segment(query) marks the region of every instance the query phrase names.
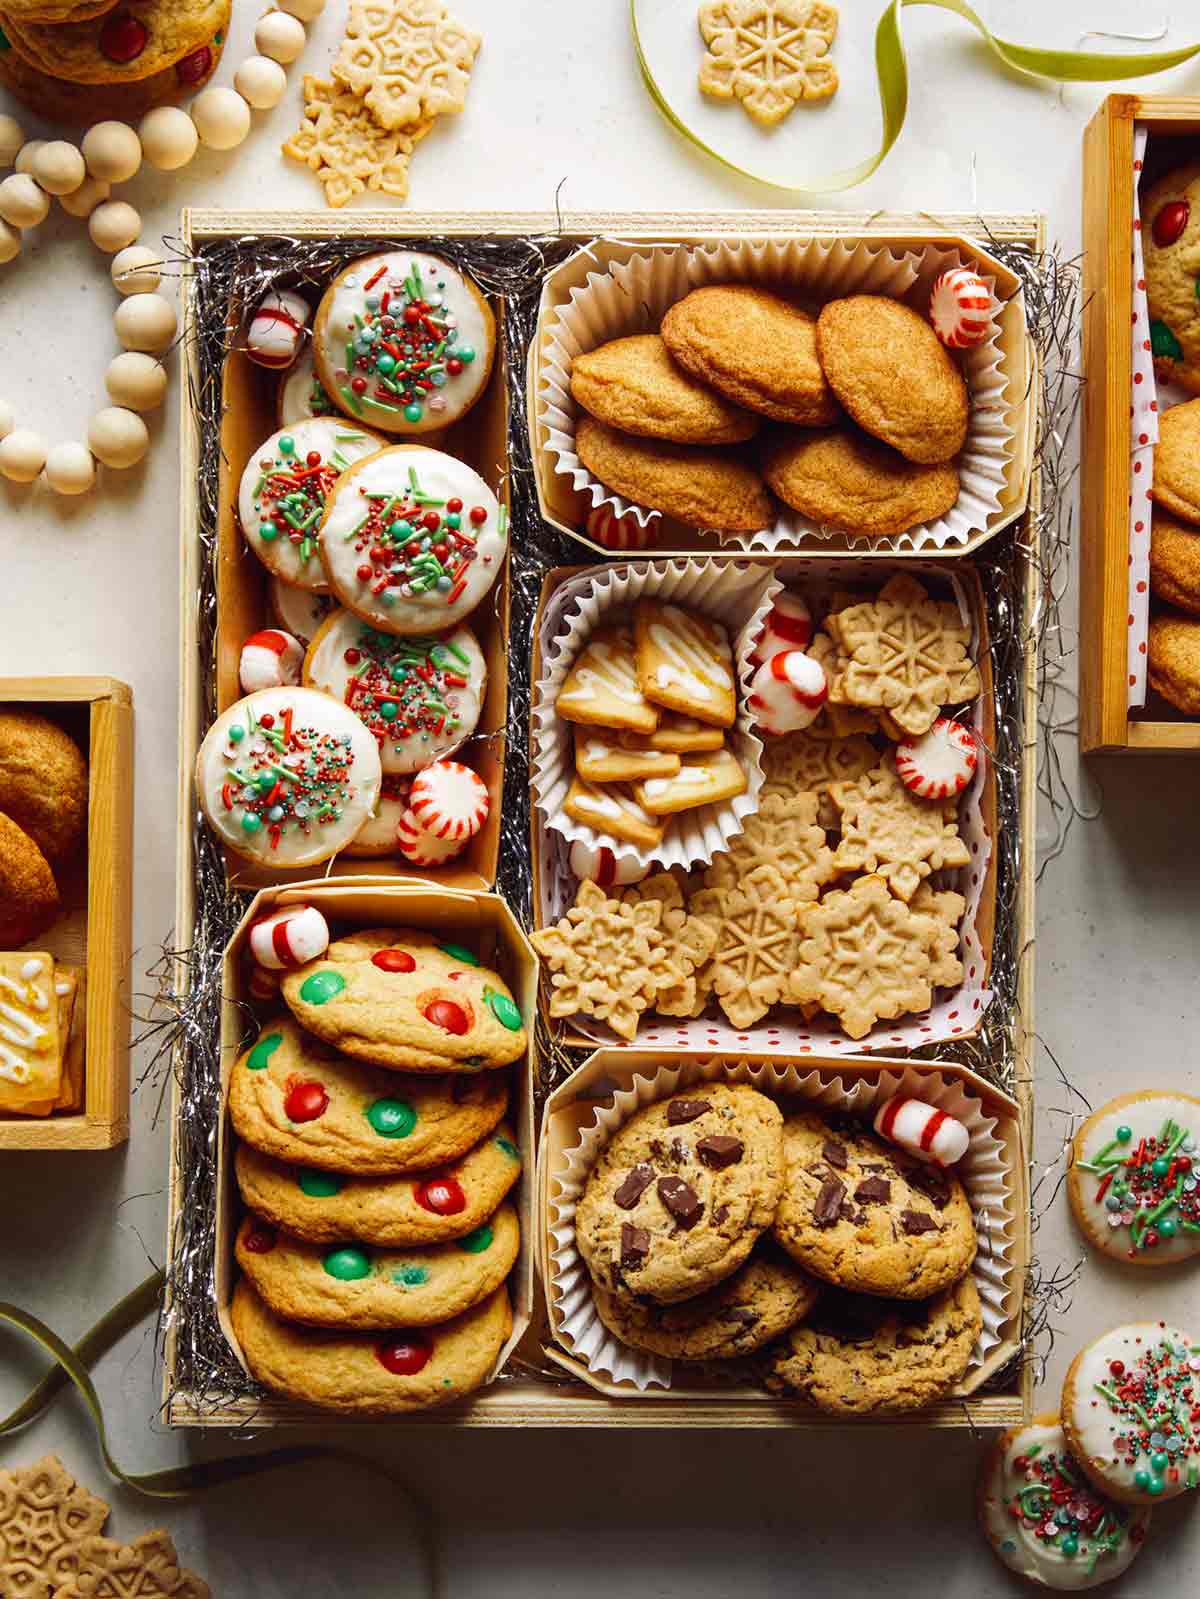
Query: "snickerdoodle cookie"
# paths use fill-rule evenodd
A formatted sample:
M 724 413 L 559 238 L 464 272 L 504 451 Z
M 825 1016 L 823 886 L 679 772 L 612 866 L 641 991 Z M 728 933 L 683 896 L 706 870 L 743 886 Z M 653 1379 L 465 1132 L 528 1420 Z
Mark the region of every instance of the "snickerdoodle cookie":
M 1189 527 L 1162 510 L 1156 510 L 1152 519 L 1150 558 L 1150 579 L 1152 591 L 1160 598 L 1195 616 L 1200 616 L 1200 530 Z
M 1200 716 L 1200 620 L 1167 613 L 1153 618 L 1150 623 L 1148 646 L 1148 676 L 1151 687 L 1176 708 L 1192 716 Z
M 613 340 L 575 358 L 571 374 L 571 393 L 578 404 L 594 417 L 612 427 L 641 436 L 691 444 L 717 444 L 739 442 L 754 436 L 761 419 L 692 377 L 672 359 L 660 335 L 642 334 Z
M 782 501 L 819 523 L 864 536 L 893 535 L 940 517 L 956 503 L 959 491 L 959 474 L 952 463 L 916 464 L 859 430 L 843 429 L 815 432 L 777 429 L 762 449 L 762 469 L 769 485 Z
M 1200 398 L 1171 408 L 1162 414 L 1159 421 L 1159 442 L 1154 449 L 1152 498 L 1160 505 L 1187 523 L 1200 525 Z
M 760 474 L 735 453 L 640 438 L 617 431 L 588 416 L 581 417 L 576 432 L 576 449 L 582 463 L 602 484 L 636 503 L 664 513 L 692 527 L 751 532 L 769 526 L 773 519 L 772 503 Z

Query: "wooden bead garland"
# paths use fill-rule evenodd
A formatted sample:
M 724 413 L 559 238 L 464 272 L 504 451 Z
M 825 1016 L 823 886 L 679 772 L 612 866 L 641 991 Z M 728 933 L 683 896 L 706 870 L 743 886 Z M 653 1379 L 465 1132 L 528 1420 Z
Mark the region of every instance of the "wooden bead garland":
M 54 492 L 68 496 L 84 494 L 95 484 L 95 462 L 123 471 L 143 460 L 151 438 L 140 413 L 158 408 L 165 396 L 168 377 L 160 359 L 177 337 L 177 317 L 173 304 L 158 292 L 162 263 L 158 252 L 138 243 L 143 221 L 135 207 L 111 196 L 112 186 L 129 181 L 145 163 L 165 173 L 185 167 L 201 146 L 220 152 L 238 147 L 250 131 L 252 110 L 267 110 L 277 105 L 287 87 L 284 67 L 299 58 L 307 40 L 305 25 L 321 15 L 327 0 L 278 0 L 278 9 L 266 11 L 255 29 L 255 51 L 235 71 L 235 88 L 208 87 L 197 96 L 188 111 L 168 105 L 148 111 L 137 128 L 109 119 L 88 128 L 78 147 L 67 140 L 26 140 L 19 121 L 0 113 L 0 170 L 13 169 L 0 183 L 0 265 L 20 255 L 23 234 L 46 218 L 53 195 L 66 213 L 86 221 L 95 246 L 112 257 L 111 278 L 120 298 L 113 324 L 123 351 L 111 361 L 104 381 L 112 403 L 91 417 L 86 444 L 68 440 L 50 447 L 31 429 L 18 427 L 10 407 L 0 400 L 0 475 L 16 483 L 31 483 L 41 476 Z

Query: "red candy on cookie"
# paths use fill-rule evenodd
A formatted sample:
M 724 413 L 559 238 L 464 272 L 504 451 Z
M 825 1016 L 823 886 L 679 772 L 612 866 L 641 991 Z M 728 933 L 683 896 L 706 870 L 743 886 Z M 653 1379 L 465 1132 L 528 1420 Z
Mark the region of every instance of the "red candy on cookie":
M 417 825 L 426 832 L 441 840 L 466 840 L 476 835 L 482 828 L 489 813 L 490 803 L 486 785 L 474 770 L 456 761 L 438 761 L 421 771 L 414 780 L 409 799 L 409 806 Z
M 958 795 L 967 787 L 978 765 L 980 746 L 972 730 L 959 722 L 939 717 L 925 735 L 904 740 L 897 746 L 895 761 L 897 773 L 904 785 L 920 797 L 928 799 L 944 799 Z
M 935 282 L 931 294 L 929 310 L 930 320 L 938 337 L 949 348 L 971 347 L 985 341 L 992 327 L 992 296 L 985 282 L 976 272 L 966 268 L 956 268 L 940 275 Z

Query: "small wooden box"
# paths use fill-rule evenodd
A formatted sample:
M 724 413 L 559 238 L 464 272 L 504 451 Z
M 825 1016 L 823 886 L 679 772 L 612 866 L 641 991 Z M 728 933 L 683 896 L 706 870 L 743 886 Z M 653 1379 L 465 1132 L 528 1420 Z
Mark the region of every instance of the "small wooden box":
M 1193 139 L 1191 150 L 1179 159 L 1200 158 L 1200 98 L 1112 94 L 1086 128 L 1083 143 L 1083 360 L 1085 377 L 1081 447 L 1080 570 L 1080 743 L 1083 753 L 1200 753 L 1200 719 L 1187 720 L 1149 689 L 1146 710 L 1130 713 L 1127 700 L 1130 431 L 1132 260 L 1129 240 L 1134 182 L 1134 132 L 1136 123 L 1148 126 L 1152 140 Z
M 78 744 L 89 761 L 89 799 L 87 841 L 82 857 L 58 877 L 64 911 L 37 944 L 66 961 L 86 967 L 85 1101 L 83 1111 L 39 1117 L 0 1116 L 0 1149 L 74 1150 L 111 1148 L 126 1141 L 129 1132 L 130 972 L 132 900 L 133 713 L 131 690 L 123 683 L 108 677 L 0 678 L 0 708 L 24 706 L 59 722 Z

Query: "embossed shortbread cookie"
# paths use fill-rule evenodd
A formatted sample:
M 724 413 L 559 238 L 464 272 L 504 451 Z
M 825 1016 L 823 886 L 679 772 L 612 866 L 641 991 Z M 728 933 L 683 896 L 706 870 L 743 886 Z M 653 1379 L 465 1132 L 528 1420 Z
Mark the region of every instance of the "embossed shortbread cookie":
M 771 865 L 756 867 L 734 889 L 705 888 L 693 896 L 690 909 L 717 924 L 717 940 L 709 965 L 703 970 L 703 984 L 717 995 L 722 1010 L 734 1027 L 745 1028 L 762 1018 L 773 1005 L 783 1001 L 800 953 L 795 902 L 788 896 L 783 875 Z
M 774 793 L 787 795 L 797 791 L 809 791 L 825 796 L 834 784 L 852 782 L 878 763 L 878 750 L 863 736 L 824 738 L 805 730 L 765 741 L 762 757 L 764 784 L 760 794 L 764 797 Z
M 352 0 L 345 39 L 332 67 L 334 77 L 350 86 L 381 126 L 388 129 L 402 128 L 422 118 L 463 111 L 471 69 L 483 39 L 450 15 L 442 0 Z
M 181 1567 L 172 1539 L 165 1530 L 154 1530 L 126 1543 L 98 1536 L 88 1538 L 80 1545 L 78 1570 L 67 1582 L 56 1590 L 54 1599 L 210 1599 L 210 1590 L 207 1584 L 193 1572 Z
M 704 1005 L 696 975 L 713 953 L 717 940 L 717 929 L 712 919 L 690 913 L 679 879 L 670 872 L 660 872 L 620 892 L 618 897 L 626 906 L 656 900 L 662 903 L 661 931 L 667 946 L 667 961 L 675 972 L 675 981 L 658 989 L 653 1008 L 662 1015 L 689 1017 Z
M 356 95 L 337 84 L 306 73 L 304 80 L 304 121 L 300 129 L 282 145 L 282 153 L 311 168 L 324 190 L 327 204 L 338 209 L 357 195 L 369 190 L 405 199 L 409 188 L 408 168 L 410 155 L 432 126 L 431 117 L 389 130 L 382 127 Z
M 838 89 L 838 72 L 827 56 L 839 23 L 836 7 L 813 0 L 710 0 L 699 9 L 699 27 L 707 49 L 698 77 L 701 91 L 717 99 L 737 99 L 750 117 L 763 126 L 773 126 L 789 115 L 799 101 L 827 99 Z
M 838 785 L 832 795 L 841 812 L 842 837 L 832 859 L 838 871 L 877 873 L 901 900 L 911 901 L 922 881 L 933 871 L 968 864 L 971 852 L 958 832 L 956 800 L 922 800 L 900 781 L 891 756 L 884 763 L 850 784 Z
M 74 1481 L 57 1457 L 50 1454 L 31 1466 L 0 1471 L 0 1593 L 26 1599 L 52 1599 L 58 1588 L 79 1570 L 82 1543 L 101 1532 L 109 1513 L 109 1506 Z
M 837 876 L 832 853 L 826 843 L 824 830 L 817 822 L 819 800 L 816 793 L 793 790 L 786 797 L 776 792 L 761 800 L 758 812 L 745 818 L 743 832 L 729 841 L 727 850 L 717 854 L 705 872 L 705 887 L 720 890 L 733 889 L 760 866 L 774 867 L 782 876 L 788 897 L 799 903 L 818 899 L 821 889 Z

